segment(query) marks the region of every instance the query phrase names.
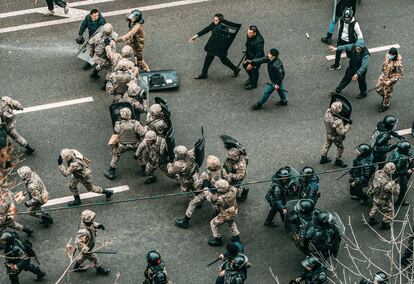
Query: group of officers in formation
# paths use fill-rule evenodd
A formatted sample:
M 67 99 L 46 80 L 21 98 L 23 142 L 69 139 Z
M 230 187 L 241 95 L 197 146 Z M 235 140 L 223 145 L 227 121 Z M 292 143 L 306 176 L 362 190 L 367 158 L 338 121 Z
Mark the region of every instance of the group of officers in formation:
M 88 27 L 90 36 L 89 40 L 95 65 L 91 78 L 98 78 L 98 73 L 104 69 L 108 70 L 103 89 L 112 96 L 114 102 L 128 102 L 132 107 L 119 108 L 119 119 L 114 122 L 114 132 L 108 144 L 112 146 L 110 166 L 105 175 L 110 181 L 116 178 L 115 172 L 122 153 L 132 150 L 145 178 L 145 185 L 156 182 L 155 170 L 159 169 L 169 177 L 178 181 L 183 192 L 188 192 L 188 205 L 184 217 L 174 220 L 177 227 L 188 229 L 193 214 L 207 199 L 212 205 L 214 216 L 210 222 L 212 237 L 207 243 L 212 246 L 223 246 L 223 239 L 219 229 L 220 224 L 228 224 L 232 238 L 218 259 L 223 261 L 216 283 L 235 284 L 243 283 L 247 278 L 247 270 L 251 265 L 246 255 L 235 220 L 239 212 L 239 204 L 248 198 L 249 188 L 242 185 L 247 173 L 248 159 L 246 149 L 236 140 L 228 136 L 222 138 L 228 152 L 224 163 L 215 155 L 207 155 L 205 171 L 199 171 L 204 159 L 204 151 L 196 147 L 189 149 L 183 145 L 171 147 L 167 136 L 172 124 L 169 110 L 164 101 L 153 104 L 147 109 L 146 92 L 139 80 L 139 71 L 150 71 L 143 57 L 144 43 L 144 20 L 139 10 L 133 10 L 127 17 L 130 30 L 126 35 L 119 37 L 115 35 L 112 27 L 97 10 L 93 9 L 83 22 L 77 40 L 80 44 L 84 42 L 83 33 Z M 278 227 L 273 218 L 279 212 L 284 227 L 293 232 L 294 244 L 307 256 L 302 263 L 305 272 L 291 283 L 323 283 L 327 281 L 323 263 L 326 258 L 337 256 L 343 231 L 339 217 L 334 213 L 316 208 L 317 202 L 320 197 L 319 178 L 312 167 L 306 166 L 299 172 L 286 165 L 275 172 L 266 199 L 271 208 L 263 225 L 270 227 Z M 410 143 L 404 140 L 391 145 L 392 137 L 404 139 L 395 132 L 397 117 L 388 114 L 376 127 L 370 144 L 359 144 L 355 150 L 357 157 L 353 160 L 349 182 L 351 198 L 366 204 L 372 199 L 369 224 L 374 225 L 381 222 L 380 229 L 389 229 L 394 216 L 395 206 L 407 206 L 406 196 L 409 180 L 414 169 L 414 160 Z M 4 248 L 7 271 L 12 283 L 19 284 L 19 273 L 24 270 L 36 274 L 36 280 L 44 279 L 46 273 L 30 262 L 30 257 L 37 257 L 29 241 L 18 236 L 12 229 L 23 231 L 29 238 L 34 231 L 16 222 L 16 203 L 21 202 L 27 195 L 29 200 L 24 202 L 29 214 L 37 218 L 45 228 L 53 224 L 53 218 L 45 206 L 50 196 L 41 178 L 26 165 L 16 170 L 26 187 L 27 193 L 12 194 L 5 179 L 0 189 L 0 213 L 1 243 Z M 93 184 L 91 162 L 77 149 L 61 149 L 58 159 L 58 168 L 63 176 L 71 176 L 69 188 L 74 197 L 68 206 L 79 206 L 81 202 L 77 184 L 82 183 L 88 191 L 103 194 L 108 200 L 114 192 Z M 111 271 L 101 265 L 95 252 L 97 230 L 105 230 L 105 226 L 96 222 L 96 213 L 90 210 L 84 210 L 81 215 L 75 242 L 78 253 L 73 269 L 78 273 L 87 270 L 82 264 L 87 260 L 91 262 L 99 274 L 107 274 Z M 321 165 L 332 161 L 327 155 L 332 144 L 337 147 L 335 165 L 346 168 L 347 164 L 342 158 L 344 147 L 343 142 L 352 122 L 340 116 L 343 105 L 339 100 L 331 104 L 325 115 L 326 139 L 320 161 Z M 1 97 L 0 103 L 1 135 L 10 137 L 27 150 L 28 155 L 35 151 L 16 130 L 15 111 L 24 109 L 19 102 L 8 97 Z M 147 265 L 144 282 L 157 284 L 170 283 L 164 263 L 159 252 L 153 250 L 147 253 Z M 276 69 L 280 67 L 272 65 L 272 56 L 278 58 L 278 50 L 271 50 L 264 61 L 247 58 L 244 65 L 250 76 L 245 89 L 253 89 L 257 86 L 258 69 L 254 62 L 267 62 Z M 341 23 L 354 26 L 339 31 L 353 31 L 358 35 L 360 31 L 345 9 Z M 402 265 L 411 265 L 413 238 L 411 238 L 402 260 Z M 382 271 L 374 275 L 374 283 L 387 283 L 387 275 Z M 259 34 L 256 26 L 250 26 L 248 30 L 248 42 Z M 207 58 L 200 79 L 205 79 L 212 58 Z M 283 86 L 280 81 L 272 87 L 280 92 L 283 104 Z M 3 163 L 4 168 L 13 168 L 13 162 L 7 158 Z M 128 42 L 117 54 L 116 42 Z M 385 102 L 389 97 L 392 84 L 388 84 L 384 97 Z M 250 46 L 256 48 L 264 43 L 262 39 Z M 146 113 L 146 124 L 140 121 L 140 115 Z M 214 17 L 219 22 L 223 15 L 219 14 Z M 386 61 L 401 58 L 387 56 Z M 401 73 L 403 68 L 395 67 L 394 71 Z M 376 217 L 379 211 L 382 215 L 382 221 Z M 336 61 L 331 69 L 339 69 Z M 2 147 L 7 148 L 11 142 L 7 141 Z M 83 69 L 92 67 L 88 62 Z M 329 35 L 323 41 L 330 42 Z M 347 41 L 354 40 L 351 34 Z M 214 21 L 209 30 L 214 29 Z M 237 76 L 239 70 L 233 68 Z

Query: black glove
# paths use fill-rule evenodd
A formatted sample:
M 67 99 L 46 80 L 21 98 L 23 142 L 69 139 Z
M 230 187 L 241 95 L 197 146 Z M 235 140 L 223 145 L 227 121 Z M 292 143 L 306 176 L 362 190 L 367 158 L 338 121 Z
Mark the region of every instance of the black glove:
M 58 165 L 62 165 L 63 164 L 63 160 L 61 156 L 59 155 L 57 162 L 58 162 Z
M 105 229 L 104 225 L 100 224 L 97 226 L 97 229 L 100 229 L 105 230 Z
M 77 42 L 75 43 L 82 44 L 86 41 L 85 40 L 84 37 L 81 35 L 79 35 L 75 41 Z
M 24 205 L 27 207 L 30 207 L 30 203 L 27 201 L 25 203 L 24 201 Z
M 133 158 L 135 159 L 133 160 L 135 160 L 139 159 L 138 158 L 137 154 L 136 156 L 135 154 Z
M 109 38 L 105 38 L 104 41 L 105 46 L 111 45 L 110 44 L 110 39 Z

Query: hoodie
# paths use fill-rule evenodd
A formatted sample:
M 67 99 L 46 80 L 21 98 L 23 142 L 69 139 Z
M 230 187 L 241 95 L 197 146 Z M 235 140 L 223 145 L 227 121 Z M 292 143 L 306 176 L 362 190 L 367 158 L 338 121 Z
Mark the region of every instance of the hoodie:
M 338 38 L 340 38 L 345 41 L 350 43 L 354 43 L 357 39 L 363 39 L 363 35 L 360 28 L 359 23 L 355 20 L 354 16 L 349 23 L 345 23 L 343 19 L 341 17 L 340 24 L 338 30 Z

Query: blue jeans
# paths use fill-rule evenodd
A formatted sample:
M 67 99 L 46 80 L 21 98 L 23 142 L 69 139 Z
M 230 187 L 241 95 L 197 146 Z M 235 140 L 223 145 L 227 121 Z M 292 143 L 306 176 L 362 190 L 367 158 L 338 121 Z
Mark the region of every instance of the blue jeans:
M 263 105 L 268 99 L 275 89 L 274 90 L 273 84 L 267 83 L 266 82 L 264 89 L 263 94 L 261 98 L 258 103 L 259 105 Z M 281 87 L 277 90 L 279 95 L 282 102 L 287 102 L 287 92 L 284 88 L 283 83 L 280 83 L 279 87 Z
M 328 32 L 331 34 L 335 33 L 334 32 L 335 26 L 337 22 L 339 19 L 339 17 L 334 17 L 336 18 L 332 19 L 331 20 Z

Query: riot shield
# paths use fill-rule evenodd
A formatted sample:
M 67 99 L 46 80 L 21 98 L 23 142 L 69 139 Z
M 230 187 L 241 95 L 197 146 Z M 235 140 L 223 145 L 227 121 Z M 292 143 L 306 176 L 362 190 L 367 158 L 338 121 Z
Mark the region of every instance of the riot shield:
M 238 32 L 241 26 L 241 24 L 234 23 L 223 18 L 213 32 L 207 43 L 205 47 L 205 51 L 216 56 L 226 56 L 228 51 Z
M 171 125 L 166 133 L 165 138 L 167 146 L 167 161 L 169 162 L 173 162 L 175 157 L 174 151 L 175 145 L 175 139 L 174 134 L 175 136 L 175 130 L 173 125 Z
M 205 139 L 204 130 L 202 126 L 201 129 L 202 137 L 196 142 L 194 146 L 195 154 L 195 161 L 199 168 L 202 166 L 205 156 Z
M 179 77 L 176 70 L 158 70 L 160 71 L 141 72 L 140 75 L 148 82 L 148 86 L 150 91 L 158 90 L 175 89 L 179 88 L 180 83 L 179 81 Z
M 232 148 L 238 148 L 240 151 L 242 155 L 246 156 L 247 154 L 247 152 L 244 146 L 241 144 L 235 139 L 230 136 L 226 135 L 221 135 L 220 137 L 222 140 L 224 144 L 224 147 L 228 150 Z
M 335 226 L 338 230 L 338 231 L 341 236 L 345 235 L 346 228 L 338 214 L 335 212 L 328 212 L 330 213 L 330 217 L 331 221 Z
M 342 103 L 342 109 L 338 116 L 347 122 L 349 122 L 351 119 L 352 109 L 352 105 L 350 101 L 345 97 L 339 94 L 335 94 L 331 96 L 331 101 L 329 105 L 330 106 L 331 106 L 333 102 L 337 102 L 337 101 Z
M 120 109 L 125 108 L 129 108 L 131 111 L 131 119 L 135 119 L 135 113 L 132 105 L 128 102 L 117 102 L 119 103 L 114 103 L 109 106 L 109 109 L 113 127 L 114 127 L 116 121 L 120 121 L 121 120 L 120 113 Z

